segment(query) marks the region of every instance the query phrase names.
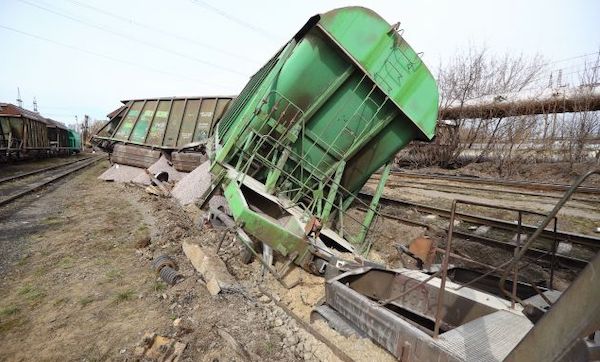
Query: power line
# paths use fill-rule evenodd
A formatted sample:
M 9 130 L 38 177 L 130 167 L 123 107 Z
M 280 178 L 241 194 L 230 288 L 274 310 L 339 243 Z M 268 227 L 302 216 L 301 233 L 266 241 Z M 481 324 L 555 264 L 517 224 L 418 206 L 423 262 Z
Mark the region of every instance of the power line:
M 118 58 L 116 58 L 103 54 L 81 48 L 60 42 L 34 34 L 22 31 L 11 27 L 5 26 L 0 24 L 0 28 L 33 38 L 74 50 L 98 57 L 125 64 L 138 68 L 143 68 L 149 71 L 158 73 L 190 81 L 199 82 L 207 85 L 207 82 L 203 80 L 178 74 L 143 65 L 138 63 L 132 62 Z
M 247 75 L 236 70 L 216 64 L 175 51 L 158 46 L 150 42 L 147 42 L 112 30 L 95 24 L 89 23 L 80 19 L 48 8 L 25 0 L 17 0 L 26 4 L 65 18 L 82 24 L 120 37 L 160 50 L 169 54 L 192 60 L 202 64 L 206 65 L 241 76 L 247 76 Z
M 165 31 L 159 28 L 148 25 L 108 11 L 91 5 L 74 0 L 66 0 L 68 1 L 82 7 L 84 7 L 105 15 L 119 20 L 128 24 L 137 26 L 141 28 L 150 30 L 179 40 L 186 41 L 228 56 L 254 63 L 258 63 L 258 61 L 239 54 L 234 53 L 188 37 L 182 36 L 181 35 Z
M 259 27 L 233 16 L 222 10 L 202 0 L 191 0 L 193 4 L 198 5 L 215 13 L 227 19 L 251 30 L 267 39 L 272 40 L 276 40 L 277 36 Z

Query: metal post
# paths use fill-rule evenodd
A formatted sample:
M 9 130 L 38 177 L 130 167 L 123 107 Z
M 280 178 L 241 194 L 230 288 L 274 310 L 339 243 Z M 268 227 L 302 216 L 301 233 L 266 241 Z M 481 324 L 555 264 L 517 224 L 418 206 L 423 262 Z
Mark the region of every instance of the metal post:
M 511 308 L 514 309 L 515 307 L 515 302 L 517 289 L 518 277 L 518 268 L 516 263 L 513 267 L 513 283 L 511 301 Z M 522 213 L 520 210 L 518 213 L 518 224 L 517 231 L 516 246 L 514 250 L 514 257 L 518 254 L 520 246 L 521 234 L 522 217 Z
M 391 169 L 391 162 L 388 162 L 385 167 L 382 174 L 374 195 L 372 199 L 368 210 L 365 216 L 361 230 L 359 234 L 356 239 L 356 243 L 362 244 L 366 238 L 369 229 L 373 220 L 376 208 L 383 193 L 385 184 L 390 173 Z
M 346 163 L 344 160 L 340 160 L 338 165 L 334 179 L 329 191 L 326 204 L 323 211 L 321 215 L 322 223 L 326 223 L 329 218 L 332 208 L 335 202 L 335 198 L 337 194 L 338 188 Z
M 556 260 L 556 253 L 558 245 L 557 232 L 557 218 L 554 218 L 553 228 L 554 236 L 552 251 L 551 269 L 550 274 L 550 284 L 549 288 L 550 290 L 554 290 L 553 282 L 554 278 L 554 271 Z
M 600 174 L 600 168 L 596 168 L 587 172 L 578 179 L 567 191 L 551 211 L 541 223 L 533 234 L 527 240 L 519 252 L 510 262 L 516 265 L 523 256 L 524 256 L 528 249 L 541 234 L 553 219 L 555 219 L 559 211 L 575 192 L 580 185 L 590 176 L 594 174 Z M 502 274 L 499 282 L 499 286 L 503 295 L 509 296 L 509 295 L 504 288 L 504 284 L 506 280 L 509 268 Z
M 446 249 L 443 259 L 441 270 L 441 282 L 439 290 L 436 311 L 434 331 L 433 338 L 437 338 L 439 334 L 440 323 L 441 321 L 441 316 L 444 303 L 445 291 L 445 287 L 447 276 L 447 270 L 449 261 L 451 246 L 452 237 L 454 225 L 455 216 L 456 212 L 457 200 L 453 200 L 450 217 L 450 221 L 448 229 L 448 235 Z

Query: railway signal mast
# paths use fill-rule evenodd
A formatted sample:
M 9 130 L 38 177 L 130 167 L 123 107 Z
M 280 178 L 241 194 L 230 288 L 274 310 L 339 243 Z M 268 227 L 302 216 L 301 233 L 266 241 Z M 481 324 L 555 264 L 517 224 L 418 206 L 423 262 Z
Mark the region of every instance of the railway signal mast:
M 20 92 L 20 88 L 18 86 L 17 91 L 18 89 L 18 95 L 16 100 L 19 107 L 22 108 L 23 104 L 23 103 Z

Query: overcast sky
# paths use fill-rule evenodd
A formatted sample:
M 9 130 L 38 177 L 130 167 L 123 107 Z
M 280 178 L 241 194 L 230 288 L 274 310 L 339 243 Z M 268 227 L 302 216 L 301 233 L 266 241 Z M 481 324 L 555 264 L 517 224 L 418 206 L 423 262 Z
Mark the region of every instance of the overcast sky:
M 400 22 L 407 40 L 417 52 L 424 52 L 424 61 L 434 73 L 440 63 L 469 46 L 486 46 L 494 53 L 514 52 L 529 55 L 540 53 L 550 62 L 550 69 L 574 69 L 587 59 L 585 55 L 597 52 L 600 46 L 600 1 L 594 0 L 509 0 L 497 1 L 469 0 L 307 1 L 255 0 L 251 1 L 203 0 L 0 0 L 0 101 L 15 103 L 19 86 L 25 106 L 31 109 L 34 95 L 42 115 L 70 124 L 74 122 L 74 116 L 87 114 L 98 120 L 120 105 L 120 100 L 155 96 L 228 95 L 237 94 L 252 74 L 314 14 L 342 6 L 359 5 L 372 8 L 391 23 Z

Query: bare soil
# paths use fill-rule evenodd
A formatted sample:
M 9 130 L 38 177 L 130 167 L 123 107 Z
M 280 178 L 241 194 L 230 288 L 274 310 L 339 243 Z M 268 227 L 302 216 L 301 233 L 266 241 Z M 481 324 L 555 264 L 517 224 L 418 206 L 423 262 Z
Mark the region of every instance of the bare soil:
M 138 187 L 101 182 L 95 178 L 108 166 L 104 161 L 38 194 L 24 199 L 3 212 L 0 221 L 2 278 L 0 282 L 0 360 L 135 360 L 134 349 L 146 331 L 167 336 L 187 344 L 182 360 L 242 360 L 234 347 L 219 335 L 218 329 L 226 331 L 252 355 L 265 360 L 297 360 L 293 352 L 280 347 L 284 336 L 270 326 L 265 316 L 271 312 L 256 301 L 257 294 L 243 291 L 211 297 L 202 280 L 183 256 L 178 240 L 186 237 L 204 238 L 182 209 L 170 200 L 147 195 Z M 150 269 L 150 258 L 166 253 L 175 257 L 186 280 L 170 288 Z M 140 249 L 141 240 L 150 238 L 150 246 Z M 178 328 L 172 323 L 177 317 L 184 321 Z

